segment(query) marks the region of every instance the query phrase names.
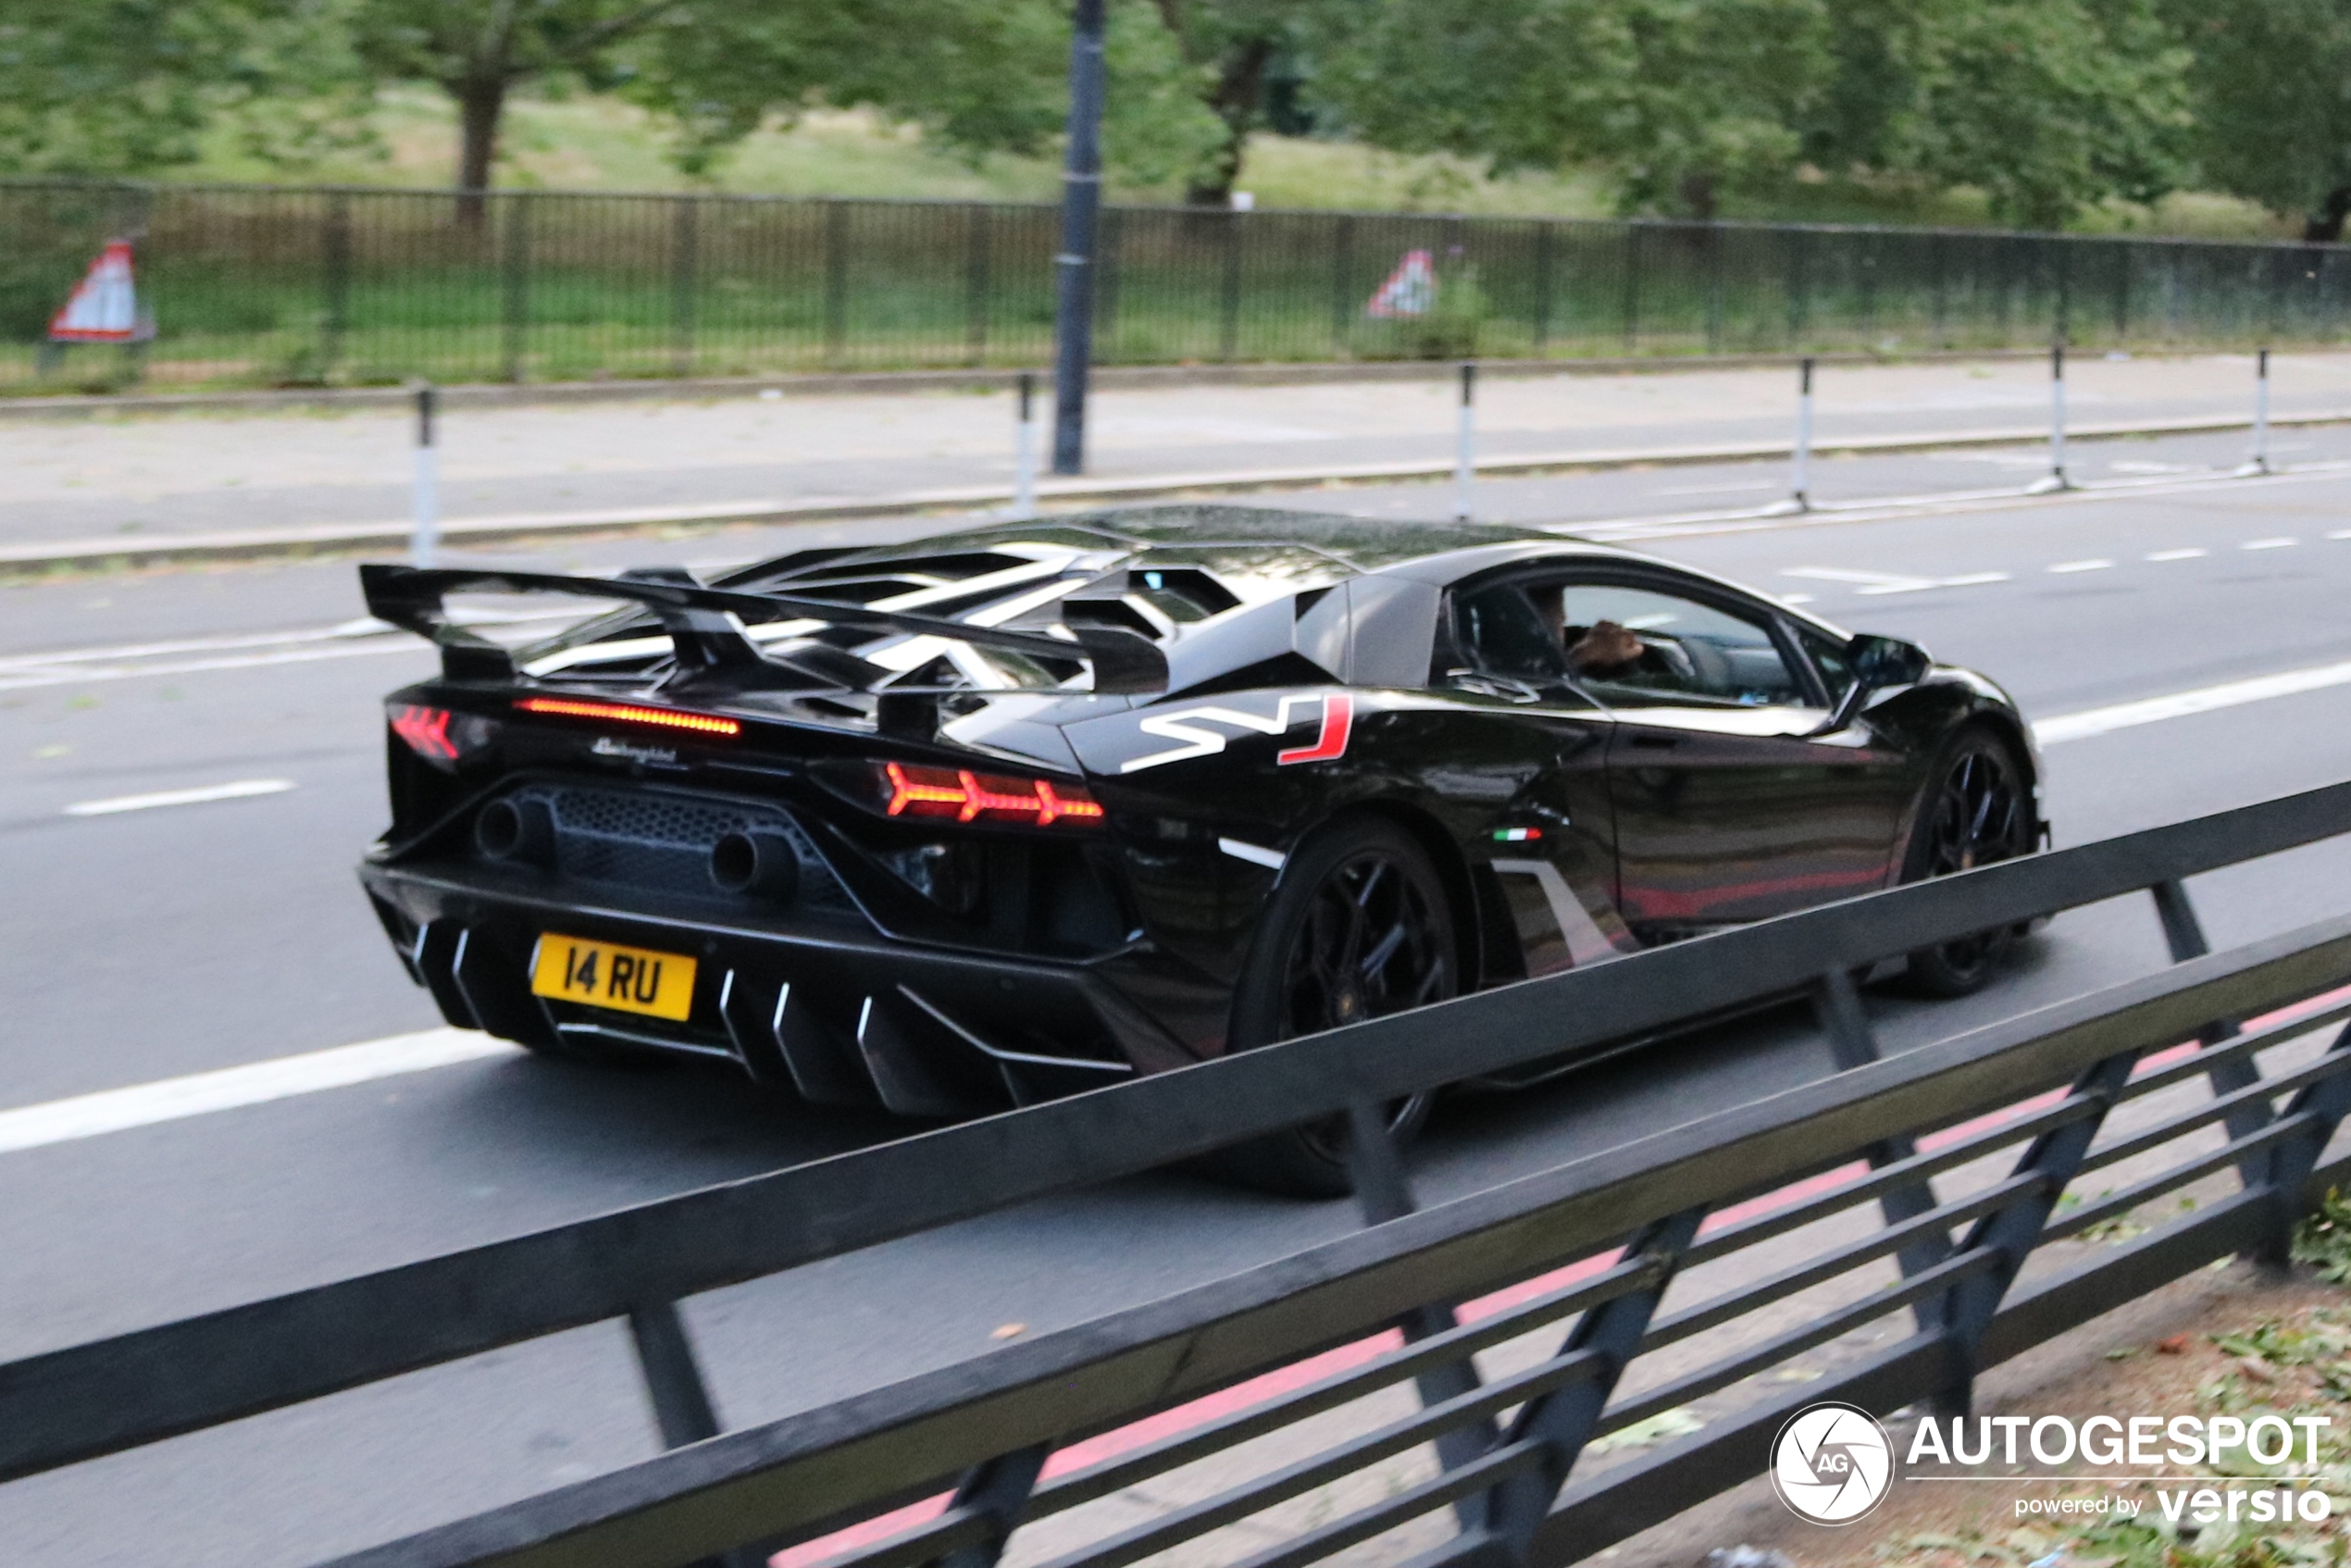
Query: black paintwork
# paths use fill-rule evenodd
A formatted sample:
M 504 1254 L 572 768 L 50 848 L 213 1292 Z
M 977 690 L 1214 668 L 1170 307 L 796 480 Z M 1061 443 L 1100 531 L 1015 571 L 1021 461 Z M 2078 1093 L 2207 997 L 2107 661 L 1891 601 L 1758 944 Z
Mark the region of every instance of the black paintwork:
M 444 676 L 394 694 L 390 705 L 448 711 L 446 757 L 389 739 L 393 823 L 361 874 L 395 944 L 452 1020 L 558 1051 L 672 1050 L 722 1056 L 820 1101 L 873 1101 L 912 1114 L 955 1114 L 1077 1089 L 1220 1053 L 1234 982 L 1287 853 L 1348 813 L 1382 813 L 1417 835 L 1449 885 L 1472 981 L 1494 986 L 1890 883 L 1939 751 L 1965 725 L 1998 729 L 2034 772 L 2029 728 L 1990 680 L 1944 666 L 1868 699 L 1839 727 L 1844 683 L 1813 655 L 1845 647 L 1844 631 L 1731 583 L 1611 548 L 1539 534 L 1204 506 L 1114 511 L 863 550 L 807 552 L 731 573 L 700 598 L 654 592 L 545 642 L 492 653 L 438 621 L 439 594 L 465 583 L 377 568 L 370 603 L 444 641 Z M 1616 686 L 1567 669 L 1508 672 L 1489 606 L 1560 581 L 1658 592 L 1741 622 L 1752 646 L 1675 629 L 1669 615 Z M 692 1015 L 675 1024 L 532 998 L 527 981 L 532 944 L 546 930 L 697 957 Z M 863 785 L 878 760 L 1028 778 L 1090 791 L 1104 811 L 1099 827 L 985 826 L 886 817 Z M 693 857 L 729 826 L 786 840 L 802 865 L 790 902 L 709 886 Z M 516 710 L 526 696 L 638 703 L 737 720 L 728 739 Z M 472 834 L 483 804 L 540 802 L 563 840 L 533 863 L 486 859 Z M 974 614 L 993 628 L 984 650 L 908 641 Z M 1703 664 L 1716 694 L 1661 689 Z

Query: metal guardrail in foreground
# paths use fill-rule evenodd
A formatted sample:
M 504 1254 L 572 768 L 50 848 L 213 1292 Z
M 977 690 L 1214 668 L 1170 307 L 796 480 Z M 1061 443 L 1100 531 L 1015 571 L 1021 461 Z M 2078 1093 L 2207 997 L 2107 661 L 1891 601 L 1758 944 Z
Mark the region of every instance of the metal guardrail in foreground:
M 2220 955 L 2206 954 L 2181 878 L 2351 831 L 2350 783 L 1847 902 L 408 1265 L 0 1365 L 0 1480 L 36 1473 L 594 1321 L 628 1319 L 669 1451 L 649 1462 L 358 1555 L 352 1564 L 669 1565 L 822 1536 L 953 1487 L 943 1513 L 852 1555 L 865 1563 L 990 1562 L 1014 1529 L 1016 1556 L 1114 1568 L 1249 1518 L 1259 1531 L 1372 1466 L 1437 1459 L 1426 1474 L 1381 1473 L 1393 1496 L 1219 1561 L 1308 1562 L 1398 1527 L 1433 1531 L 1431 1562 L 1568 1562 L 1755 1473 L 1779 1412 L 1829 1396 L 1887 1409 L 1924 1397 L 1964 1398 L 1972 1372 L 2225 1253 L 2276 1254 L 2310 1187 L 2340 1174 L 2318 1164 L 2351 1092 L 2351 1052 L 2307 1061 L 2309 1031 L 2351 1015 L 2351 916 Z M 681 1298 L 1337 1113 L 1376 1130 L 1378 1103 L 1437 1083 L 1621 1051 L 1624 1040 L 1810 986 L 1843 1074 L 1417 1214 L 1384 1135 L 1356 1139 L 1369 1229 L 1245 1274 L 783 1421 L 720 1435 L 675 1304 Z M 2162 974 L 1880 1062 L 1854 984 L 1877 961 L 1972 932 L 2152 889 L 2177 965 Z M 1161 1436 L 1136 1438 L 1131 1425 L 1339 1346 L 1359 1364 Z M 1735 1389 L 1751 1400 L 1690 1436 L 1593 1476 L 1574 1474 L 1587 1443 Z M 2236 1189 L 2124 1246 L 2060 1265 L 2047 1244 L 2123 1221 L 2153 1198 L 2233 1172 Z M 1232 1447 L 1366 1398 L 1373 1416 L 1325 1449 L 1229 1486 Z M 1847 1356 L 1791 1394 L 1751 1379 L 1907 1307 L 1916 1330 L 1885 1347 Z M 1159 1498 L 1200 1480 L 1183 1467 L 1211 1456 L 1221 1478 L 1167 1516 L 1083 1531 L 1089 1505 L 1151 1476 Z M 2051 1222 L 2063 1189 L 2100 1171 L 2119 1187 Z M 1048 1474 L 1050 1456 L 1103 1433 L 1106 1459 Z M 1573 1318 L 1563 1343 L 1529 1355 L 1524 1337 Z M 1401 1348 L 1362 1342 L 1400 1325 Z

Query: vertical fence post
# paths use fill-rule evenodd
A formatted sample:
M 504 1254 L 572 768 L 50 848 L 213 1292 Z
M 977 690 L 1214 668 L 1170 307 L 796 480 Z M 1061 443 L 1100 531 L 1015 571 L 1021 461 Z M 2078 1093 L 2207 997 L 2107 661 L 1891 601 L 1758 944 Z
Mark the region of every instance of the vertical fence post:
M 1550 220 L 1540 220 L 1536 229 L 1533 306 L 1533 348 L 1536 357 L 1546 356 L 1551 330 L 1554 261 L 1557 224 Z
M 2114 244 L 2109 247 L 2114 259 L 2115 279 L 2114 300 L 2114 330 L 2117 345 L 2128 341 L 2132 297 L 2132 277 L 2134 251 L 2125 245 Z
M 1947 349 L 1949 342 L 1947 325 L 1947 275 L 1949 235 L 1937 230 L 1928 237 L 1928 248 L 1930 278 L 1931 343 L 1937 349 Z
M 1810 490 L 1809 473 L 1813 425 L 1813 381 L 1815 360 L 1808 355 L 1799 361 L 1799 396 L 1796 439 L 1792 454 L 1792 499 L 1797 511 L 1807 512 L 1812 509 Z
M 1457 433 L 1454 517 L 1457 522 L 1470 522 L 1474 516 L 1474 403 L 1476 366 L 1475 361 L 1463 361 L 1460 367 L 1460 392 Z
M 664 1447 L 673 1450 L 716 1436 L 721 1427 L 675 1301 L 660 1300 L 631 1310 L 625 1319 Z M 745 1546 L 704 1560 L 694 1568 L 762 1568 L 767 1553 Z
M 417 417 L 412 475 L 412 520 L 411 562 L 418 567 L 430 567 L 437 559 L 438 529 L 436 430 L 437 390 L 429 381 L 418 385 L 414 395 Z
M 2269 453 L 2270 397 L 2270 349 L 2265 346 L 2257 352 L 2257 377 L 2252 452 L 2245 472 L 2265 475 L 2272 472 Z
M 1029 518 L 1036 514 L 1037 448 L 1034 409 L 1035 372 L 1023 369 L 1017 378 L 1017 409 L 1014 493 L 1011 516 L 1015 520 Z
M 1724 330 L 1724 292 L 1723 255 L 1725 233 L 1720 223 L 1709 222 L 1701 231 L 1706 253 L 1706 351 L 1709 355 L 1718 355 L 1723 352 Z
M 827 203 L 824 254 L 825 281 L 825 363 L 828 369 L 837 371 L 845 367 L 847 350 L 848 230 L 849 204 L 837 198 Z
M 976 368 L 985 363 L 989 328 L 991 262 L 990 210 L 986 204 L 974 203 L 966 209 L 965 269 L 966 364 Z M 1027 415 L 1024 399 L 1024 420 Z
M 699 270 L 698 242 L 700 196 L 682 196 L 677 199 L 673 241 L 673 335 L 672 353 L 673 373 L 681 379 L 692 375 L 694 366 L 697 292 Z
M 1785 254 L 1787 268 L 1784 284 L 1787 292 L 1787 315 L 1789 347 L 1794 350 L 1801 347 L 1809 331 L 1809 270 L 1810 233 L 1802 229 L 1786 231 Z
M 351 332 L 351 192 L 339 190 L 327 201 L 326 286 L 324 290 L 326 313 L 318 331 L 318 374 L 322 380 L 332 376 L 342 361 L 343 346 Z
M 1367 1100 L 1355 1100 L 1349 1107 L 1349 1166 L 1360 1213 L 1366 1226 L 1385 1224 L 1415 1212 L 1416 1205 L 1384 1109 Z M 1467 1395 L 1480 1385 L 1474 1361 L 1465 1358 L 1439 1364 L 1419 1375 L 1415 1382 L 1424 1408 Z M 1498 1432 L 1490 1417 L 1483 1417 L 1440 1434 L 1435 1443 L 1441 1463 L 1451 1469 L 1471 1462 L 1491 1448 Z M 1427 1338 L 1459 1326 L 1455 1312 L 1443 1304 L 1428 1304 L 1409 1312 L 1399 1325 L 1408 1342 Z M 1464 1529 L 1476 1525 L 1478 1510 L 1465 1507 L 1459 1512 Z
M 529 233 L 530 198 L 522 193 L 507 193 L 498 199 L 507 214 L 504 267 L 503 308 L 503 380 L 517 385 L 525 380 L 527 369 L 527 332 L 529 313 Z
M 1628 222 L 1624 259 L 1624 287 L 1623 305 L 1623 346 L 1628 355 L 1637 352 L 1641 303 L 1640 272 L 1643 230 L 1638 222 Z
M 2056 274 L 2056 294 L 2052 330 L 2054 342 L 2062 344 L 2070 341 L 2070 328 L 2072 243 L 2061 237 L 2041 241 L 2042 244 L 2051 246 Z
M 1352 215 L 1342 215 L 1335 220 L 1329 309 L 1333 358 L 1346 358 L 1354 317 L 1353 290 L 1355 220 Z
M 1230 364 L 1238 355 L 1242 299 L 1244 231 L 1248 219 L 1243 208 L 1227 208 L 1223 220 L 1225 239 L 1220 299 L 1219 362 Z

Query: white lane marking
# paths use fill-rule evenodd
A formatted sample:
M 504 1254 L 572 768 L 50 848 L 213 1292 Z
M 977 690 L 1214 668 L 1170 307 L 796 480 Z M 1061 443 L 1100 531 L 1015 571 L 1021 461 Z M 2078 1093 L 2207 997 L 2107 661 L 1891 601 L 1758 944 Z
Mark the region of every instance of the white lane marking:
M 1911 576 L 1828 567 L 1801 566 L 1783 569 L 1779 575 L 1810 579 L 1884 587 L 1931 584 L 1932 579 Z
M 2156 722 L 2351 683 L 2351 663 L 2342 663 L 2224 683 L 2059 716 L 2036 722 L 2033 728 L 2035 740 L 2045 746 Z
M 2210 552 L 2199 546 L 2160 551 L 2150 554 L 2144 558 L 2150 563 L 2163 563 L 2207 557 Z
M 1804 593 L 1792 593 L 1778 596 L 1780 604 L 1791 606 L 1797 606 L 1815 602 L 1815 595 Z
M 2054 564 L 2046 568 L 2049 574 L 2071 574 L 2112 568 L 2117 564 L 2111 559 L 2094 558 Z
M 297 786 L 288 779 L 248 779 L 212 786 L 81 802 L 64 807 L 64 815 L 71 816 L 96 816 L 163 807 L 202 803 L 288 792 Z
M 1892 585 L 1860 588 L 1857 591 L 1860 595 L 1868 596 L 1922 591 L 1936 588 L 1947 588 L 1996 584 L 2010 580 L 2010 573 L 1990 571 L 1947 577 L 1913 584 Z
M 137 665 L 89 666 L 10 675 L 0 671 L 0 691 L 210 671 L 253 668 L 362 656 L 408 653 L 429 653 L 432 646 L 419 640 L 400 639 L 353 645 Z
M 521 1048 L 477 1032 L 443 1027 L 0 1111 L 0 1152 L 17 1151 L 303 1095 L 517 1052 Z
M 2276 537 L 2243 542 L 2239 546 L 2240 550 L 2250 551 L 2278 549 L 2295 546 L 2298 541 L 2295 537 Z

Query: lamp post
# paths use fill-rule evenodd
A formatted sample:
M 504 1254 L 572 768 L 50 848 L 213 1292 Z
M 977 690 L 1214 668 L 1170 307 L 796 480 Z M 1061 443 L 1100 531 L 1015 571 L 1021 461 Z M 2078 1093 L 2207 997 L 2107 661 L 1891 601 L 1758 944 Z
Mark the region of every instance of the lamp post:
M 1105 92 L 1103 44 L 1105 0 L 1076 0 L 1060 250 L 1056 256 L 1056 331 L 1055 423 L 1052 469 L 1058 475 L 1083 473 L 1086 404 L 1091 352 L 1094 279 L 1101 180 L 1100 133 Z

